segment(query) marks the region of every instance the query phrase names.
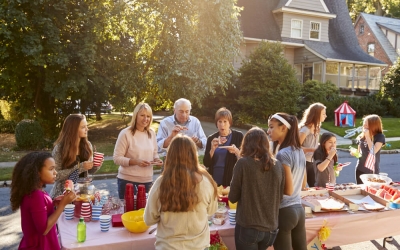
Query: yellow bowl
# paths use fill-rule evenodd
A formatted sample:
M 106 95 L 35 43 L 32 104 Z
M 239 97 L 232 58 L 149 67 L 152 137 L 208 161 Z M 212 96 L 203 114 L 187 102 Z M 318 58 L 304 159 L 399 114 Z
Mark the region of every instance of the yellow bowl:
M 134 211 L 126 212 L 121 216 L 122 222 L 125 228 L 129 231 L 133 233 L 141 233 L 145 232 L 149 228 L 143 220 L 143 218 L 144 210 L 136 210 Z
M 229 208 L 232 209 L 236 209 L 237 207 L 237 202 L 235 203 L 231 203 L 229 200 Z

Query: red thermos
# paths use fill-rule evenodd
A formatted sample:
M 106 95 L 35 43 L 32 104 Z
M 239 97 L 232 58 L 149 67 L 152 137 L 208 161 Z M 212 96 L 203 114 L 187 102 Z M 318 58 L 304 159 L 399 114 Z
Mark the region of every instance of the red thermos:
M 142 208 L 145 208 L 146 204 L 146 195 L 145 186 L 141 184 L 142 185 L 138 185 L 137 200 L 137 204 L 136 202 L 137 207 L 137 211 L 138 210 Z
M 133 211 L 134 209 L 134 202 L 133 198 L 134 198 L 133 184 L 129 183 L 126 184 L 124 199 L 125 197 L 126 211 L 126 212 Z

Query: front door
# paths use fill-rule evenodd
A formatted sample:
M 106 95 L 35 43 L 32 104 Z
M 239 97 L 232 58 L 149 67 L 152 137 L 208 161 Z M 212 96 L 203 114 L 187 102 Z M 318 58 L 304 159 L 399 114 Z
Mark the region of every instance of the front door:
M 303 83 L 304 83 L 308 80 L 312 80 L 313 67 L 311 66 L 305 66 L 303 69 Z

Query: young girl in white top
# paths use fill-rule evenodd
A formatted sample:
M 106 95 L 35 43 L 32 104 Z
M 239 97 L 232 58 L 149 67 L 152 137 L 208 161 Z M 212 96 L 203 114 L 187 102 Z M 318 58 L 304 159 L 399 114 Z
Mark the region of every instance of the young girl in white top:
M 168 150 L 163 173 L 155 182 L 150 191 L 144 214 L 144 220 L 147 225 L 157 224 L 157 231 L 156 236 L 155 249 L 180 249 L 203 250 L 207 248 L 210 244 L 210 234 L 208 222 L 208 217 L 216 212 L 217 208 L 217 186 L 210 174 L 199 164 L 197 150 L 195 143 L 189 136 L 177 136 L 172 139 Z

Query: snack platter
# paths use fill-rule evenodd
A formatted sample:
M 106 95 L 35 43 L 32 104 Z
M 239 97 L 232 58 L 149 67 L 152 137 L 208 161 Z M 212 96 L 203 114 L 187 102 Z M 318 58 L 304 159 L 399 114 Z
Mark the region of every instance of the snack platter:
M 331 192 L 332 196 L 343 201 L 345 203 L 350 206 L 350 204 L 355 204 L 358 206 L 358 210 L 361 211 L 365 210 L 374 211 L 379 211 L 384 210 L 387 206 L 387 201 L 379 197 L 370 194 L 364 190 L 360 189 L 352 189 L 354 190 L 337 191 Z
M 323 189 L 325 190 L 312 190 L 302 191 L 301 194 L 301 200 L 303 205 L 308 206 L 312 209 L 313 212 L 323 212 L 342 211 L 346 211 L 349 209 L 343 201 L 332 196 L 331 197 L 331 192 L 327 191 L 329 190 Z

